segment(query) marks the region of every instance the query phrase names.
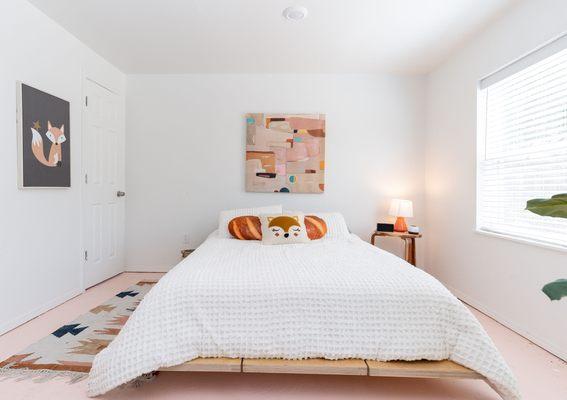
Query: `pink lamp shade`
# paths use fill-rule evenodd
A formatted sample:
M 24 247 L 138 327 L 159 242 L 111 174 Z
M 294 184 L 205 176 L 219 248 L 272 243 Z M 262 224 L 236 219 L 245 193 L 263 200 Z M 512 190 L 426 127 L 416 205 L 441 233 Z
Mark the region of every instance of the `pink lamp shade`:
M 394 230 L 398 232 L 407 232 L 407 226 L 405 221 L 405 217 L 413 217 L 413 205 L 412 201 L 408 200 L 398 199 L 392 199 L 389 212 L 389 215 L 397 217 L 395 225 Z

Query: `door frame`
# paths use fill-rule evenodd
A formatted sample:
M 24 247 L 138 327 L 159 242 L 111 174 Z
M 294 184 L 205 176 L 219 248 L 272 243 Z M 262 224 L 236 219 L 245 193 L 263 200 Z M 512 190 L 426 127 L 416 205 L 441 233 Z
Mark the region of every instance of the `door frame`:
M 125 97 L 122 91 L 112 88 L 113 85 L 106 84 L 104 79 L 100 79 L 93 74 L 83 70 L 81 78 L 81 174 L 79 178 L 81 186 L 80 239 L 81 247 L 79 256 L 81 261 L 80 282 L 80 287 L 83 292 L 91 286 L 87 286 L 86 277 L 87 260 L 85 256 L 87 247 L 87 237 L 85 233 L 87 222 L 85 215 L 87 207 L 87 185 L 85 178 L 87 171 L 87 142 L 86 138 L 87 126 L 87 90 L 88 82 L 93 83 L 107 90 L 117 96 L 119 105 L 119 129 L 121 133 L 121 147 L 124 152 L 124 161 L 125 159 Z M 125 181 L 125 166 L 124 164 L 123 179 L 123 185 L 126 186 Z M 124 247 L 123 251 L 125 255 L 125 236 L 122 241 Z M 121 270 L 125 272 L 125 264 Z

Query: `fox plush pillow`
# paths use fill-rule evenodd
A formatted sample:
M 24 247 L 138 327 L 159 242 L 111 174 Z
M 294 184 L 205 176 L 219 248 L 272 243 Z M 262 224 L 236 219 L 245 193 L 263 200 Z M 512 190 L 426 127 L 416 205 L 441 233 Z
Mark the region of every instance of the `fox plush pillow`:
M 262 244 L 270 245 L 279 244 L 308 243 L 310 240 L 307 234 L 307 230 L 305 224 L 305 218 L 303 214 L 298 213 L 291 215 L 261 215 L 260 218 L 262 234 Z

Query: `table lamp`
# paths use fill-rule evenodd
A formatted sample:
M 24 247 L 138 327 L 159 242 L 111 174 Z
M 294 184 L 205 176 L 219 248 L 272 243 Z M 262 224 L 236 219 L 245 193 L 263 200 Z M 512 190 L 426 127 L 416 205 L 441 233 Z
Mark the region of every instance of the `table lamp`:
M 389 211 L 389 215 L 397 217 L 394 227 L 394 231 L 399 232 L 407 232 L 407 226 L 405 221 L 405 217 L 413 217 L 413 206 L 412 201 L 408 200 L 398 199 L 392 199 Z

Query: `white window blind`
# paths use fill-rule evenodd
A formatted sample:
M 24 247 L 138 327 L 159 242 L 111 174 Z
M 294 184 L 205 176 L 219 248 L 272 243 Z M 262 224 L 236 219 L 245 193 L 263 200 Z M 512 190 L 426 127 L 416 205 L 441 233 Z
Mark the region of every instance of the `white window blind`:
M 535 52 L 531 61 L 529 55 L 480 82 L 479 101 L 477 196 L 477 229 L 516 238 L 567 248 L 567 219 L 542 217 L 525 210 L 527 200 L 537 198 L 548 198 L 556 194 L 567 192 L 567 46 L 558 47 L 565 37 Z M 546 54 L 550 47 L 556 50 L 552 55 Z

